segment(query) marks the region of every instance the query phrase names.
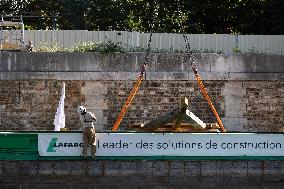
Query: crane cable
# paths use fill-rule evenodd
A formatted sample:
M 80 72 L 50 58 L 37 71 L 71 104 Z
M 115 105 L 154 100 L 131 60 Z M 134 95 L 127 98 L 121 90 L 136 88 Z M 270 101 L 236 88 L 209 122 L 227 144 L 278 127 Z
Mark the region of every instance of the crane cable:
M 150 35 L 146 52 L 144 63 L 142 67 L 139 75 L 133 88 L 124 105 L 121 110 L 120 114 L 119 114 L 117 119 L 112 129 L 112 131 L 116 131 L 118 128 L 127 110 L 131 104 L 132 101 L 134 97 L 137 92 L 145 74 L 146 68 L 147 70 L 147 65 L 149 61 L 149 55 L 151 50 L 152 34 L 153 34 L 154 22 L 155 21 L 158 14 L 158 4 L 154 0 L 155 8 L 154 12 L 153 21 L 151 27 Z
M 190 44 L 188 38 L 185 34 L 185 30 L 183 25 L 181 24 L 182 10 L 181 12 L 180 2 L 181 1 L 177 0 L 178 12 L 180 19 L 178 19 L 179 21 L 179 25 L 182 31 L 182 34 L 184 39 L 187 52 L 191 66 L 192 69 L 194 74 L 197 81 L 198 86 L 200 90 L 203 95 L 203 98 L 206 99 L 208 104 L 216 118 L 221 131 L 222 132 L 226 132 L 225 128 L 214 106 L 206 89 L 203 83 L 201 76 L 198 74 L 197 69 L 194 58 L 192 57 L 192 53 Z

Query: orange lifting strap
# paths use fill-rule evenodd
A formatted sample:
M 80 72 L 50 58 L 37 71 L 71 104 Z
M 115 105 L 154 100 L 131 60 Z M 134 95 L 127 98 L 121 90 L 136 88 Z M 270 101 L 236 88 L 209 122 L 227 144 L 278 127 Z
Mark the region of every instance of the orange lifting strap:
M 197 81 L 199 88 L 202 93 L 204 98 L 206 99 L 208 104 L 215 116 L 217 120 L 221 130 L 221 132 L 226 132 L 226 131 L 220 118 L 210 98 L 209 94 L 208 94 L 206 89 L 203 83 L 201 78 L 197 72 L 196 65 L 194 64 L 192 64 L 192 69 L 195 75 L 195 77 Z
M 190 51 L 190 44 L 188 39 L 186 35 L 185 34 L 185 30 L 183 26 L 180 21 L 182 16 L 180 15 L 182 14 L 180 2 L 181 1 L 177 0 L 177 3 L 178 11 L 180 14 L 179 25 L 183 33 L 183 37 L 185 42 L 186 49 L 189 56 L 189 61 L 191 62 L 191 66 L 198 84 L 198 86 L 203 95 L 203 96 L 207 101 L 208 104 L 216 118 L 221 130 L 221 132 L 226 132 L 226 131 L 222 122 L 213 104 L 205 87 L 203 83 L 201 78 L 197 72 L 197 67 L 196 69 L 195 61 L 192 56 L 192 51 Z
M 198 86 L 203 95 L 203 96 L 207 101 L 208 104 L 215 116 L 221 129 L 221 132 L 226 132 L 226 131 L 220 118 L 213 104 L 205 87 L 203 83 L 201 78 L 197 72 L 197 70 L 194 59 L 192 57 L 192 53 L 190 50 L 190 45 L 187 37 L 184 33 L 184 28 L 181 23 L 179 23 L 181 28 L 183 31 L 183 36 L 185 43 L 187 51 L 189 54 L 189 59 L 191 62 L 192 69 L 195 75 L 196 81 L 197 79 Z M 150 49 L 152 35 L 152 31 L 151 33 L 146 54 L 145 61 L 139 76 L 128 98 L 121 111 L 113 128 L 112 127 L 112 131 L 116 131 L 118 128 L 124 116 L 134 97 L 137 92 L 140 85 L 143 79 L 147 66 Z M 178 10 L 181 14 L 181 9 L 178 0 Z M 153 29 L 153 24 L 152 27 Z
M 154 1 L 155 9 L 153 12 L 153 21 L 152 23 L 150 37 L 148 43 L 146 54 L 143 66 L 142 66 L 140 74 L 138 78 L 137 79 L 135 84 L 122 109 L 119 115 L 118 116 L 117 120 L 112 129 L 112 131 L 116 131 L 118 128 L 124 116 L 132 101 L 134 97 L 137 92 L 142 81 L 146 70 L 149 59 L 149 56 L 151 48 L 152 33 L 154 25 L 154 22 L 157 16 L 158 12 L 158 8 L 159 8 L 155 0 Z
M 125 114 L 133 99 L 142 81 L 144 73 L 143 75 L 140 74 L 128 98 L 127 99 L 127 100 L 122 109 L 113 128 L 112 127 L 112 131 L 116 131 L 118 128 Z

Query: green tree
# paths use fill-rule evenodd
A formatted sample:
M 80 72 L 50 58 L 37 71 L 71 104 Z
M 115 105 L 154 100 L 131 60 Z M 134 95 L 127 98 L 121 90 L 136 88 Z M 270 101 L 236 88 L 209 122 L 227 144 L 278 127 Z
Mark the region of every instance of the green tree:
M 57 29 L 80 30 L 135 30 L 143 32 L 149 32 L 153 23 L 154 25 L 154 32 L 182 32 L 180 22 L 184 28 L 186 33 L 218 33 L 261 34 L 283 34 L 284 30 L 284 1 L 282 0 L 23 0 L 19 1 L 7 0 L 0 0 L 0 11 L 2 15 L 26 15 L 39 16 L 39 18 L 28 17 L 24 19 L 25 24 L 29 26 L 33 29 L 52 29 L 55 25 Z M 155 17 L 154 18 L 154 13 L 158 13 Z
M 264 16 L 262 17 L 263 21 L 263 24 L 261 33 L 274 34 L 284 34 L 284 1 L 282 0 L 268 0 L 267 3 L 266 7 L 265 5 Z
M 9 0 L 1 0 L 0 3 L 0 14 L 3 15 L 11 15 L 18 14 L 27 3 L 26 1 Z
M 22 9 L 22 12 L 24 12 L 29 16 L 31 15 L 36 17 L 32 17 L 24 18 L 24 21 L 25 25 L 33 26 L 31 27 L 34 29 L 53 29 L 54 22 L 56 21 L 52 16 L 56 15 L 60 7 L 57 0 L 27 0 L 25 5 Z
M 125 0 L 94 0 L 90 2 L 88 11 L 87 12 L 87 24 L 89 29 L 92 30 L 127 30 L 131 29 L 129 26 L 128 22 L 128 18 L 130 10 L 129 1 Z
M 75 1 L 69 1 L 65 0 L 58 3 L 59 7 L 59 8 L 56 13 L 58 17 L 57 21 L 58 25 L 58 28 L 65 30 L 88 30 L 90 26 L 87 19 L 89 11 L 92 1 L 88 0 L 80 1 L 79 0 Z

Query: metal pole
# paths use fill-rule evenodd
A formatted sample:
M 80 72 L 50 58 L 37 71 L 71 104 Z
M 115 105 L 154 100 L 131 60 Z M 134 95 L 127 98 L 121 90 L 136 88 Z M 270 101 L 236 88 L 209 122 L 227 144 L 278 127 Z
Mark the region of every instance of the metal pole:
M 0 50 L 2 50 L 2 37 L 3 33 L 2 26 L 2 22 L 0 26 L 1 27 L 0 40 Z M 1 18 L 1 22 L 5 21 L 3 19 L 3 15 Z
M 235 34 L 235 48 L 238 49 L 238 42 L 239 44 L 238 38 L 238 34 Z
M 0 50 L 2 50 L 2 31 L 3 33 L 2 28 L 2 24 L 1 27 L 1 31 L 0 36 L 1 34 L 0 39 Z
M 23 20 L 21 15 L 21 50 L 24 50 L 24 25 Z

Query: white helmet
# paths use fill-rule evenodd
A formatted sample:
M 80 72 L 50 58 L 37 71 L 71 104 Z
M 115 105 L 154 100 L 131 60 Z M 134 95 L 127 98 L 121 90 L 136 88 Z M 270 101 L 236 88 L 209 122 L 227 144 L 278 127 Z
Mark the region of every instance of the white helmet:
M 81 114 L 86 113 L 86 108 L 83 106 L 79 106 L 78 108 L 78 112 Z

